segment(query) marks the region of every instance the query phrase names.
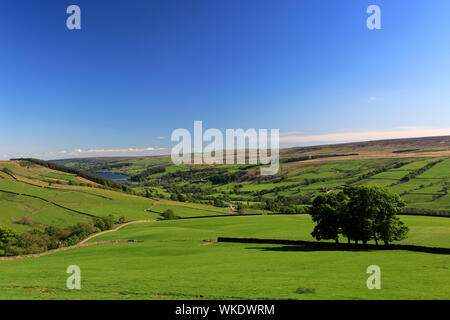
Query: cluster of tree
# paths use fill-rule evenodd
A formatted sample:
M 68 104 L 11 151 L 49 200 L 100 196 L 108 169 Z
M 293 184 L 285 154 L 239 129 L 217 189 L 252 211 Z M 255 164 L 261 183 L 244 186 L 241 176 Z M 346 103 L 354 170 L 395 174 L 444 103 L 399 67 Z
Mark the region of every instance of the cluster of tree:
M 84 159 L 68 159 L 54 160 L 50 160 L 50 162 L 60 164 L 65 166 L 91 172 L 109 172 L 113 169 L 120 169 L 132 166 L 134 164 L 131 162 L 123 162 L 123 159 L 118 160 L 114 160 L 102 161 L 98 158 L 88 158 Z M 126 173 L 123 174 L 127 175 Z
M 26 167 L 28 168 L 34 166 L 36 165 L 29 161 L 20 161 L 19 164 L 22 167 Z
M 114 169 L 120 169 L 126 167 L 128 167 L 133 165 L 133 163 L 132 163 L 126 162 L 128 163 L 117 163 L 115 164 L 105 163 L 101 166 L 98 166 L 96 170 L 97 171 L 109 170 Z
M 303 209 L 299 212 L 299 208 L 298 205 L 309 204 L 311 203 L 311 199 L 312 195 L 309 193 L 301 195 L 295 196 L 279 196 L 273 199 L 265 199 L 264 201 L 265 205 L 263 209 L 279 213 L 305 213 Z
M 236 207 L 236 211 L 240 214 L 246 213 L 245 206 L 244 204 L 240 203 L 238 203 Z
M 148 198 L 163 198 L 165 197 L 163 193 L 162 195 L 158 190 L 149 188 L 145 188 L 144 192 L 141 195 Z
M 169 209 L 165 210 L 162 214 L 163 218 L 166 220 L 172 220 L 176 218 L 175 214 L 174 213 L 173 209 Z
M 267 176 L 256 175 L 254 179 L 252 180 L 256 180 L 257 184 L 268 183 L 278 183 L 283 181 L 287 179 L 288 177 L 286 172 L 283 172 L 279 171 L 281 172 L 274 175 L 265 175 Z
M 207 203 L 219 207 L 224 207 L 226 203 L 235 202 L 260 202 L 251 206 L 257 209 L 264 209 L 279 213 L 304 213 L 303 209 L 299 211 L 299 205 L 311 204 L 312 198 L 312 193 L 307 193 L 303 194 L 286 196 L 280 195 L 273 199 L 264 198 L 263 195 L 269 193 L 278 193 L 289 189 L 298 188 L 299 184 L 295 184 L 287 186 L 278 186 L 274 188 L 255 191 L 241 191 L 242 185 L 237 183 L 230 191 L 222 191 L 220 195 L 214 195 L 219 192 L 214 188 L 207 185 L 185 184 L 165 184 L 164 187 L 170 194 L 169 198 L 173 201 Z M 150 197 L 151 194 L 148 190 L 145 196 Z
M 397 195 L 389 193 L 386 189 L 380 187 L 374 186 L 367 187 L 363 186 L 348 187 L 339 193 L 330 193 L 317 196 L 314 200 L 310 212 L 312 218 L 316 225 L 311 235 L 318 240 L 334 240 L 339 243 L 339 236 L 342 235 L 348 239 L 348 242 L 353 241 L 357 244 L 359 240 L 364 244 L 373 239 L 378 246 L 378 241 L 382 241 L 387 245 L 393 241 L 405 239 L 409 228 L 395 215 L 402 211 L 405 205 L 401 198 Z
M 2 172 L 6 173 L 4 174 L 12 175 L 13 173 L 9 168 L 5 167 L 2 169 Z
M 246 174 L 239 171 L 235 171 L 237 172 L 228 172 L 220 173 L 213 175 L 207 177 L 206 179 L 212 183 L 213 185 L 218 184 L 225 184 L 235 182 L 242 176 Z
M 79 223 L 74 226 L 63 228 L 55 226 L 48 226 L 43 229 L 34 228 L 33 230 L 21 233 L 6 227 L 0 227 L 0 256 L 12 256 L 26 254 L 38 253 L 53 249 L 74 245 L 94 233 L 111 229 L 116 222 L 113 216 L 111 215 L 104 217 L 95 217 L 91 222 Z M 34 225 L 30 217 L 23 217 L 16 222 L 30 226 Z M 125 217 L 120 217 L 117 223 L 125 223 Z
M 89 172 L 77 169 L 67 167 L 57 163 L 31 158 L 21 158 L 19 159 L 11 159 L 14 160 L 27 161 L 51 169 L 59 171 L 68 173 L 75 174 L 81 177 L 107 187 L 110 187 L 115 189 L 119 189 L 126 192 L 131 192 L 131 189 L 127 185 L 116 182 Z
M 43 181 L 47 182 L 50 185 L 56 184 L 61 185 L 82 186 L 87 187 L 94 187 L 94 185 L 89 183 L 82 182 L 74 180 L 60 180 L 44 179 Z
M 292 189 L 301 187 L 304 184 L 298 183 L 297 184 L 293 184 L 281 186 L 274 187 L 276 188 L 258 190 L 250 192 L 249 192 L 252 196 L 256 197 L 260 197 L 266 194 L 273 193 L 277 194 L 277 193 Z M 297 190 L 300 191 L 300 189 Z
M 154 174 L 160 173 L 164 173 L 166 171 L 166 167 L 164 166 L 151 166 L 142 172 L 136 175 L 131 176 L 130 179 L 132 181 L 140 182 L 145 180 L 149 178 L 148 177 Z
M 397 169 L 402 167 L 410 163 L 411 162 L 399 162 L 395 164 L 394 163 L 393 168 Z
M 225 168 L 211 167 L 203 167 L 201 168 L 191 168 L 188 170 L 181 170 L 173 172 L 170 172 L 158 178 L 159 183 L 163 183 L 165 181 L 170 181 L 171 183 L 178 182 L 200 183 L 204 183 L 211 182 L 213 185 L 230 183 L 232 182 L 236 182 L 243 177 L 247 175 L 248 171 L 247 169 L 241 168 L 236 171 L 231 171 Z
M 385 172 L 394 168 L 398 169 L 405 165 L 409 163 L 410 162 L 395 162 L 395 163 L 387 165 L 380 166 L 374 169 L 355 178 L 353 178 L 347 181 L 347 185 L 366 179 L 371 178 L 371 177 L 381 173 Z M 356 173 L 357 172 L 353 172 L 348 175 L 348 177 L 353 177 Z
M 400 179 L 401 182 L 407 182 L 412 179 L 430 169 L 437 164 L 443 161 L 442 159 L 430 163 L 421 168 L 414 170 L 409 173 Z
M 335 177 L 331 176 L 332 177 L 324 178 L 305 178 L 302 183 L 303 186 L 306 186 L 320 182 L 327 182 L 327 181 L 336 179 Z
M 216 207 L 221 207 L 219 208 L 225 207 L 225 203 L 222 199 L 218 198 L 214 198 L 213 202 L 212 204 Z
M 370 171 L 371 172 L 368 172 L 359 176 L 355 181 L 359 181 L 370 178 L 375 175 L 385 172 L 391 169 L 391 166 L 383 166 Z
M 161 182 L 162 181 L 206 181 L 205 178 L 209 176 L 228 171 L 224 168 L 208 167 L 201 167 L 199 168 L 193 167 L 186 170 L 181 170 L 167 173 L 160 177 Z
M 208 186 L 197 184 L 188 183 L 184 184 L 177 184 L 179 185 L 172 184 L 168 184 L 164 185 L 165 190 L 170 193 L 178 193 L 191 194 L 195 196 L 203 196 L 210 195 L 215 193 L 214 189 Z
M 404 149 L 402 150 L 395 150 L 391 152 L 393 153 L 407 153 L 417 151 L 420 149 Z
M 305 161 L 315 159 L 327 158 L 334 157 L 354 156 L 359 155 L 358 153 L 357 153 L 351 153 L 347 154 L 332 154 L 320 155 L 304 156 L 294 157 L 281 159 L 281 163 L 297 162 L 301 161 Z
M 181 202 L 185 202 L 187 201 L 187 197 L 184 195 L 180 193 L 172 193 L 170 196 L 170 200 L 175 201 Z

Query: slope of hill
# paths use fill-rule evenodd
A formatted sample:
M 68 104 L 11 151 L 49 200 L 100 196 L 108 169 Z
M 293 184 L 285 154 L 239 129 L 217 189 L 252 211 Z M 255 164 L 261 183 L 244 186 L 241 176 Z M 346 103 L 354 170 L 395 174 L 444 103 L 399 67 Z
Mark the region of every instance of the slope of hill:
M 90 221 L 95 217 L 104 217 L 111 214 L 116 220 L 122 217 L 131 220 L 152 219 L 161 218 L 161 214 L 168 209 L 173 209 L 176 216 L 184 216 L 222 214 L 229 214 L 234 212 L 226 209 L 220 209 L 205 205 L 198 205 L 168 201 L 157 203 L 152 199 L 128 193 L 90 181 L 75 174 L 54 170 L 44 166 L 24 160 L 0 161 L 0 225 L 20 231 L 25 231 L 37 228 L 42 229 L 48 226 L 68 227 L 77 223 Z
M 277 175 L 263 177 L 259 175 L 259 165 L 228 165 L 202 166 L 176 165 L 172 164 L 169 156 L 126 158 L 98 158 L 59 160 L 55 162 L 93 172 L 100 171 L 128 175 L 133 181 L 132 186 L 136 191 L 150 194 L 156 197 L 169 197 L 174 200 L 206 203 L 222 207 L 229 204 L 244 207 L 247 212 L 259 212 L 263 210 L 288 213 L 304 211 L 304 206 L 310 204 L 312 199 L 321 192 L 327 192 L 351 185 L 365 185 L 374 184 L 382 186 L 402 196 L 408 205 L 407 209 L 408 213 L 448 214 L 450 207 L 450 136 L 376 141 L 307 147 L 299 147 L 280 150 L 280 169 Z
M 149 218 L 149 213 L 144 211 L 152 204 L 152 200 L 117 191 L 111 190 L 73 174 L 65 173 L 22 161 L 0 162 L 0 197 L 1 204 L 0 213 L 0 225 L 6 226 L 20 230 L 28 230 L 40 226 L 54 225 L 59 226 L 68 226 L 80 222 L 85 222 L 96 216 L 105 216 L 111 214 L 118 219 L 121 215 L 131 220 Z M 24 224 L 18 222 L 24 216 L 28 216 L 31 222 Z

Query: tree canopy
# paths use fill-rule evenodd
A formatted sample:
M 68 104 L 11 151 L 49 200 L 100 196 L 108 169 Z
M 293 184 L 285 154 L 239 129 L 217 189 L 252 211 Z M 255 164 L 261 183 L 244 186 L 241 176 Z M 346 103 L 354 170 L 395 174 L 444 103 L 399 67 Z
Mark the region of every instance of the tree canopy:
M 320 195 L 314 199 L 310 213 L 316 225 L 311 235 L 318 240 L 334 239 L 338 243 L 340 234 L 347 238 L 349 243 L 353 240 L 357 244 L 359 240 L 364 244 L 373 239 L 377 245 L 379 240 L 383 241 L 387 245 L 393 241 L 398 241 L 406 238 L 408 228 L 396 215 L 405 207 L 405 203 L 398 195 L 389 193 L 386 189 L 376 186 L 353 186 L 345 189 L 338 193 L 329 193 Z

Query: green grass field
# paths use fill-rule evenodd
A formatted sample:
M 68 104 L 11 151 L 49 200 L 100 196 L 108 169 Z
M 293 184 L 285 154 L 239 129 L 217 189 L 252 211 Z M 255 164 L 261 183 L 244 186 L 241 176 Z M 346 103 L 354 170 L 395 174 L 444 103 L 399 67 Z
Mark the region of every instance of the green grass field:
M 1 273 L 0 298 L 19 299 L 197 299 L 203 297 L 209 299 L 447 299 L 450 295 L 450 288 L 447 281 L 449 275 L 450 257 L 445 255 L 400 251 L 316 251 L 306 247 L 259 244 L 209 243 L 219 236 L 229 236 L 298 239 L 308 239 L 312 224 L 308 216 L 259 216 L 255 217 L 230 217 L 156 222 L 131 225 L 113 233 L 97 237 L 91 241 L 118 239 L 134 239 L 144 241 L 140 243 L 108 244 L 75 249 L 39 258 L 10 261 L 0 261 Z M 418 244 L 449 246 L 450 222 L 447 218 L 415 217 L 401 217 L 411 228 L 411 238 L 405 242 Z M 80 266 L 82 274 L 82 289 L 71 291 L 65 288 L 67 267 L 73 264 Z M 382 290 L 368 290 L 366 286 L 366 268 L 370 265 L 379 265 L 382 273 Z M 314 294 L 296 294 L 298 288 L 316 289 Z

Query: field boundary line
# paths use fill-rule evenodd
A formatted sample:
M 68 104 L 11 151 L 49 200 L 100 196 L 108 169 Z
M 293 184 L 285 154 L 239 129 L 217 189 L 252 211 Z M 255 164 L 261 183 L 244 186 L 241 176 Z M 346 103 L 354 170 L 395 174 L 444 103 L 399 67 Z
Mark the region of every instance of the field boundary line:
M 80 214 L 92 217 L 96 217 L 97 216 L 87 213 L 83 212 L 73 209 L 63 206 L 54 202 L 38 196 L 10 191 L 0 189 L 0 192 L 2 192 L 15 195 L 29 197 L 41 200 L 42 201 L 49 203 L 66 210 Z
M 205 211 L 218 213 L 229 214 L 229 213 L 217 210 L 210 209 L 198 208 L 193 207 L 185 205 L 181 205 L 173 204 L 175 205 L 169 204 L 159 203 L 158 206 L 171 207 L 180 208 L 184 208 L 197 210 L 201 210 Z
M 102 198 L 110 200 L 114 200 L 112 198 L 97 194 L 88 192 L 83 190 L 79 190 L 67 188 L 68 189 L 53 187 L 40 185 L 31 183 L 32 182 L 25 181 L 21 179 L 17 178 L 18 177 L 22 177 L 23 179 L 23 176 L 17 175 L 18 176 L 16 177 L 13 176 L 17 182 L 22 183 L 36 187 L 52 190 L 55 190 L 63 192 L 76 192 L 83 193 Z M 24 177 L 31 180 L 37 180 L 30 177 Z

